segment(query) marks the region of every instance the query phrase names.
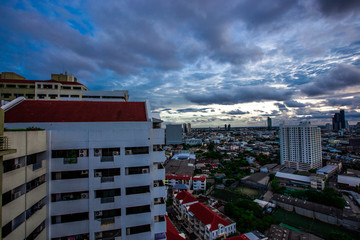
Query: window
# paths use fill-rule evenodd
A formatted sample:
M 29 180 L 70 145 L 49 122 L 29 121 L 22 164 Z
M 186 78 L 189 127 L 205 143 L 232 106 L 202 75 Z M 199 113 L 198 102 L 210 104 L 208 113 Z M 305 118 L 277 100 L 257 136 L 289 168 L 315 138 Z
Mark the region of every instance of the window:
M 33 167 L 33 171 L 38 169 L 42 168 L 42 163 L 41 159 L 38 159 L 37 154 L 34 154 L 27 156 L 27 165 L 32 165 Z
M 25 212 L 23 212 L 14 219 L 8 223 L 3 227 L 2 228 L 2 238 L 4 238 L 17 228 L 20 225 L 25 221 Z
M 52 238 L 51 240 L 67 240 L 71 239 L 78 240 L 88 240 L 89 238 L 89 234 L 87 233 L 83 234 L 81 234 L 69 236 L 56 238 Z
M 23 157 L 19 158 L 17 158 L 4 161 L 3 162 L 3 173 L 4 173 L 18 169 L 25 166 L 25 158 Z
M 36 96 L 40 99 L 44 99 L 46 96 L 46 94 L 39 94 Z
M 73 87 L 73 90 L 81 90 L 81 87 Z
M 50 99 L 55 99 L 59 96 L 57 94 L 49 94 Z
M 36 188 L 46 182 L 46 174 L 43 175 L 31 181 L 26 184 L 26 192 L 28 192 Z
M 89 197 L 88 191 L 82 191 L 80 192 L 72 192 L 62 193 L 52 194 L 51 197 L 51 201 L 53 202 L 66 201 L 77 200 L 84 199 L 88 199 Z
M 165 220 L 165 219 L 164 215 L 157 215 L 159 216 L 154 216 L 154 222 L 164 222 Z
M 21 185 L 7 192 L 2 194 L 2 206 L 4 206 L 10 202 L 20 197 L 24 194 L 25 194 L 26 190 L 26 184 Z
M 16 88 L 16 85 L 12 84 L 7 84 L 7 86 L 5 87 L 10 88 Z
M 72 95 L 69 97 L 74 98 L 79 98 L 81 96 L 77 95 Z
M 101 198 L 101 203 L 105 203 L 114 202 L 116 196 L 120 196 L 121 194 L 121 190 L 119 187 L 118 189 L 114 189 L 100 190 L 96 190 L 95 193 L 95 198 Z
M 150 225 L 142 225 L 140 226 L 130 227 L 126 228 L 126 234 L 129 235 L 141 233 L 146 232 L 150 232 L 151 230 L 151 229 Z
M 70 96 L 68 95 L 60 95 L 61 98 L 68 98 Z
M 61 88 L 65 90 L 70 90 L 72 88 L 69 86 L 62 86 Z
M 70 179 L 84 178 L 88 178 L 89 174 L 88 175 L 88 170 L 79 170 L 77 171 L 70 171 L 56 172 L 52 172 L 52 180 Z
M 27 88 L 27 85 L 18 85 L 18 88 Z
M 32 99 L 36 96 L 33 94 L 26 94 L 26 98 L 31 99 Z
M 163 180 L 154 180 L 153 186 L 155 187 L 159 187 L 164 186 L 164 184 Z
M 114 230 L 105 231 L 99 232 L 95 232 L 95 240 L 100 240 L 111 239 L 115 239 L 117 237 L 121 237 L 121 229 L 116 229 Z
M 9 98 L 13 95 L 10 93 L 4 93 L 0 95 L 4 98 Z
M 33 206 L 26 210 L 26 219 L 28 219 L 34 214 L 38 211 L 42 209 L 46 204 L 46 197 L 45 197 L 38 202 L 33 205 Z
M 125 150 L 125 155 L 131 155 L 144 154 L 148 154 L 149 152 L 149 147 L 126 147 Z
M 117 209 L 105 210 L 100 211 L 96 211 L 94 212 L 94 216 L 95 220 L 102 219 L 111 218 L 119 216 L 121 216 L 121 208 Z
M 161 197 L 159 198 L 154 198 L 154 205 L 165 204 L 165 198 Z
M 69 214 L 57 216 L 52 216 L 51 219 L 51 223 L 54 224 L 63 223 L 79 221 L 87 220 L 89 219 L 88 214 L 88 212 L 83 212 L 81 213 Z
M 13 95 L 17 98 L 18 97 L 23 97 L 25 95 L 21 93 L 17 93 Z
M 150 172 L 150 170 L 149 166 L 142 166 L 140 167 L 130 167 L 125 169 L 125 175 L 144 174 L 146 174 Z
M 36 239 L 39 234 L 43 231 L 44 228 L 45 230 L 45 220 L 36 228 L 35 228 L 33 232 L 27 237 L 26 236 L 26 240 L 32 240 Z
M 127 187 L 126 190 L 126 195 L 141 194 L 145 193 L 149 193 L 150 191 L 150 186 L 140 186 L 138 187 Z
M 95 169 L 94 172 L 94 178 L 101 177 L 101 182 L 114 182 L 114 176 L 119 176 L 120 174 L 120 168 L 113 168 L 109 169 Z
M 150 209 L 150 205 L 146 205 L 142 206 L 130 207 L 126 208 L 126 215 L 138 214 L 143 213 L 149 212 L 151 211 Z

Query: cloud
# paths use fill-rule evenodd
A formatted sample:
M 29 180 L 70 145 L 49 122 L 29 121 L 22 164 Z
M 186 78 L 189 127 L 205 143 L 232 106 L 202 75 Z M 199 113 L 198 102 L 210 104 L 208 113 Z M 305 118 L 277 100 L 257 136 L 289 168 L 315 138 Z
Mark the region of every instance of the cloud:
M 224 113 L 232 115 L 241 115 L 247 114 L 251 113 L 248 111 L 244 112 L 246 111 L 242 111 L 239 109 L 235 110 L 234 110 L 226 112 L 221 112 Z
M 360 104 L 360 97 L 356 96 L 352 98 L 346 98 L 342 99 L 334 98 L 329 99 L 326 101 L 327 105 L 334 106 L 341 106 L 339 107 L 346 106 L 353 106 L 357 108 L 359 108 Z
M 318 0 L 318 5 L 321 12 L 325 15 L 334 15 L 343 14 L 349 12 L 355 12 L 355 11 L 360 9 L 360 2 L 357 0 Z
M 278 103 L 273 104 L 278 107 L 280 112 L 286 112 L 289 110 L 287 108 L 284 104 Z
M 192 112 L 206 112 L 212 108 L 199 108 L 201 109 L 195 108 L 185 108 L 183 109 L 177 109 L 176 111 L 181 113 Z
M 344 89 L 348 87 L 360 85 L 360 69 L 352 65 L 344 64 L 339 64 L 336 68 L 325 74 L 320 76 L 310 83 L 305 85 L 301 90 L 304 93 L 309 96 L 316 96 L 325 94 L 329 94 L 335 91 Z
M 231 89 L 211 89 L 200 93 L 198 92 L 184 93 L 185 98 L 191 102 L 199 104 L 199 105 L 216 104 L 228 105 L 233 104 L 251 102 L 257 102 L 273 100 L 280 101 L 289 100 L 293 94 L 292 90 L 271 87 L 263 86 L 244 86 L 242 87 L 235 87 Z
M 288 107 L 305 107 L 306 105 L 302 103 L 292 100 L 287 100 L 289 101 L 284 101 L 284 104 Z

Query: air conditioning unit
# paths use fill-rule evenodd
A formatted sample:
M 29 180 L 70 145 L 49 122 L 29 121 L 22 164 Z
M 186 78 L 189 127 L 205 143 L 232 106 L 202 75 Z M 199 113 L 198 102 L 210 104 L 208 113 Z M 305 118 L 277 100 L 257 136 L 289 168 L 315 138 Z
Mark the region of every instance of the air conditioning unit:
M 87 149 L 80 149 L 79 152 L 79 157 L 86 157 L 87 155 Z
M 132 155 L 132 150 L 125 150 L 125 154 L 128 155 Z
M 95 211 L 95 216 L 98 217 L 102 216 L 103 215 L 102 211 Z
M 113 156 L 118 155 L 120 155 L 120 152 L 118 151 L 113 151 Z
M 102 155 L 102 149 L 94 149 L 94 156 L 98 156 L 97 157 Z
M 142 173 L 145 174 L 145 173 L 149 173 L 149 169 L 145 168 L 143 170 L 142 168 Z
M 81 173 L 81 175 L 85 175 L 88 174 L 88 170 L 82 170 Z
M 82 199 L 87 199 L 88 197 L 88 193 L 82 193 L 81 196 Z
M 16 169 L 21 168 L 21 164 L 15 164 L 15 167 Z
M 154 183 L 154 187 L 158 187 L 158 183 Z
M 21 191 L 17 191 L 19 192 L 15 192 L 14 195 L 14 199 L 19 198 L 21 195 Z
M 95 177 L 102 177 L 102 172 L 95 172 Z
M 98 238 L 96 239 L 101 238 L 103 237 L 102 232 L 96 232 L 95 234 L 95 238 Z

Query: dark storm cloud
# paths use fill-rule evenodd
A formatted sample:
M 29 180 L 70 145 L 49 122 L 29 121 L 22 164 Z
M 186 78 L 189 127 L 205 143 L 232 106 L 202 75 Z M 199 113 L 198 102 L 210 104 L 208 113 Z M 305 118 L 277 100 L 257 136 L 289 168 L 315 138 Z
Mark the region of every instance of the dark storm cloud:
M 326 94 L 331 93 L 334 91 L 344 89 L 353 86 L 360 85 L 360 69 L 355 66 L 346 64 L 339 64 L 336 68 L 325 74 L 320 76 L 310 83 L 305 85 L 301 90 L 304 93 L 309 96 L 314 96 Z
M 327 105 L 334 106 L 341 106 L 339 107 L 346 106 L 353 106 L 357 108 L 360 108 L 360 97 L 356 97 L 358 96 L 351 98 L 347 98 L 343 99 L 333 98 L 329 99 L 326 101 Z
M 199 109 L 195 108 L 186 108 L 184 109 L 177 109 L 176 111 L 181 113 L 194 112 L 206 112 L 212 108 L 203 108 Z
M 264 86 L 245 86 L 243 87 L 235 87 L 231 89 L 227 90 L 221 89 L 212 89 L 205 92 L 200 92 L 184 93 L 185 98 L 190 101 L 201 105 L 214 104 L 220 104 L 225 105 L 241 103 L 252 102 L 257 101 L 257 102 L 269 100 L 275 100 L 280 101 L 289 100 L 294 92 L 290 90 Z
M 234 110 L 226 112 L 221 112 L 224 113 L 232 115 L 240 115 L 249 114 L 249 112 L 248 111 L 244 112 L 246 111 L 242 111 L 239 109 L 235 110 Z
M 292 100 L 287 100 L 289 101 L 284 101 L 284 104 L 288 107 L 305 107 L 306 105 L 302 103 Z
M 360 1 L 356 0 L 317 0 L 319 7 L 320 11 L 324 14 L 326 15 L 343 14 L 349 12 L 354 12 L 359 9 L 360 9 Z
M 289 110 L 287 108 L 284 104 L 278 103 L 273 104 L 278 107 L 280 112 L 286 112 Z

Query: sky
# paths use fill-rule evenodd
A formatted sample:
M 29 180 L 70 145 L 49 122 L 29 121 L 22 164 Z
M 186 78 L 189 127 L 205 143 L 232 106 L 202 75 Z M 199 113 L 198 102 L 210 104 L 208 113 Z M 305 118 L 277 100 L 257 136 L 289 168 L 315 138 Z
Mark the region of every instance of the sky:
M 0 9 L 0 72 L 15 72 L 31 80 L 49 80 L 52 73 L 70 73 L 91 90 L 128 90 L 131 102 L 149 100 L 153 111 L 159 113 L 165 124 L 190 122 L 193 127 L 215 127 L 230 123 L 232 127 L 265 126 L 267 117 L 271 117 L 274 125 L 282 123 L 295 124 L 301 121 L 311 121 L 313 125 L 323 125 L 330 122 L 335 112 L 344 109 L 350 125 L 360 122 L 360 0 L 231 0 L 223 1 L 201 0 L 182 1 L 160 0 L 108 0 L 104 1 L 92 0 L 51 1 L 29 0 L 9 1 L 3 0 Z

